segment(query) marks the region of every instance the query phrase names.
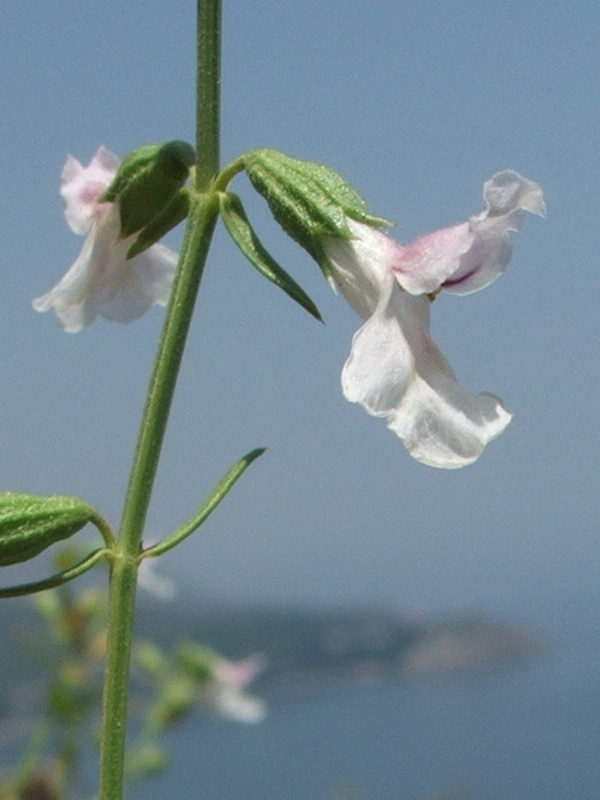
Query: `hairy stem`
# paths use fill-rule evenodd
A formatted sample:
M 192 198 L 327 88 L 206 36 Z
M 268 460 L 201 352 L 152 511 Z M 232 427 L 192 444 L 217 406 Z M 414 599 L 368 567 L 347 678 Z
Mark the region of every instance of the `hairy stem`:
M 172 401 L 194 307 L 210 243 L 218 215 L 218 198 L 208 190 L 218 170 L 219 127 L 220 0 L 198 0 L 198 81 L 197 94 L 198 112 L 196 185 L 191 194 L 190 211 L 178 268 L 151 377 L 129 481 L 118 540 L 110 557 L 111 567 L 108 631 L 101 748 L 101 800 L 122 800 L 123 790 L 129 670 L 139 555 L 143 532 Z

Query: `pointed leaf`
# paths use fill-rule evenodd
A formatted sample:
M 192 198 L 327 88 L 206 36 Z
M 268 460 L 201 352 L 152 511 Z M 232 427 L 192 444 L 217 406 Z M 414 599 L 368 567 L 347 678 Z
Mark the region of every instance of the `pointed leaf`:
M 102 560 L 106 557 L 107 550 L 103 548 L 92 552 L 79 562 L 64 570 L 47 578 L 37 581 L 16 586 L 0 589 L 0 598 L 5 598 L 29 595 L 40 592 L 60 586 L 80 576 L 91 569 Z
M 250 464 L 258 458 L 265 452 L 265 448 L 257 448 L 247 454 L 232 466 L 211 491 L 197 510 L 185 523 L 172 534 L 160 542 L 144 550 L 142 554 L 142 558 L 155 557 L 161 555 L 174 547 L 197 530 L 211 514 L 228 493 Z
M 284 291 L 318 320 L 323 321 L 316 306 L 310 298 L 285 270 L 274 260 L 259 240 L 248 219 L 240 199 L 237 195 L 229 193 L 220 195 L 220 202 L 221 214 L 225 225 L 232 238 L 246 257 L 260 273 Z

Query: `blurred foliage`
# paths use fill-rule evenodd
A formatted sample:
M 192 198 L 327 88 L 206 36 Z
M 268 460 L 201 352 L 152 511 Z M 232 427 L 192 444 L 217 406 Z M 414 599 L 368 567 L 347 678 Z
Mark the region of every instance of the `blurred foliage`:
M 42 623 L 31 657 L 42 661 L 44 668 L 43 694 L 33 695 L 37 703 L 26 734 L 9 717 L 11 754 L 2 754 L 0 761 L 0 800 L 71 800 L 76 797 L 94 796 L 92 791 L 86 791 L 85 769 L 90 757 L 98 749 L 106 635 L 107 605 L 106 593 L 94 586 L 67 585 L 35 595 L 31 601 Z M 203 705 L 220 714 L 221 710 L 213 698 L 220 696 L 222 666 L 232 664 L 212 650 L 189 641 L 182 641 L 167 650 L 148 640 L 136 640 L 133 650 L 130 735 L 127 752 L 126 775 L 129 782 L 151 775 L 168 767 L 168 756 L 162 743 L 163 734 Z M 245 712 L 245 703 L 252 702 L 260 709 L 260 701 L 245 695 L 244 687 L 254 675 L 227 688 L 240 703 L 240 714 L 232 713 L 230 706 L 221 712 L 229 717 L 253 722 Z M 62 553 L 59 558 L 62 566 L 73 559 L 74 553 Z M 16 743 L 21 752 L 16 759 L 11 755 Z

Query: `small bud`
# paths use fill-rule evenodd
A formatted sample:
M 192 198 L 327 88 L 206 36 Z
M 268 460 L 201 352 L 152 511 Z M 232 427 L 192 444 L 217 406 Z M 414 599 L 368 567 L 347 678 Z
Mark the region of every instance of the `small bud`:
M 150 675 L 158 677 L 164 674 L 167 670 L 168 666 L 168 662 L 162 651 L 153 642 L 145 641 L 140 641 L 136 643 L 134 652 L 135 656 L 135 660 L 138 667 Z
M 149 775 L 158 773 L 164 770 L 168 764 L 168 759 L 164 749 L 157 745 L 152 743 L 147 743 L 137 750 L 128 753 L 128 757 L 127 766 L 129 775 Z
M 127 155 L 123 160 L 112 183 L 99 199 L 103 202 L 118 203 L 121 223 L 120 233 L 121 238 L 126 238 L 152 225 L 158 217 L 164 217 L 166 211 L 189 176 L 189 171 L 195 162 L 195 152 L 191 145 L 183 141 L 176 140 L 160 145 L 150 145 L 136 149 Z M 157 241 L 165 233 L 181 221 L 181 206 L 176 204 L 176 212 L 166 225 L 164 219 L 157 225 L 159 229 L 156 240 L 144 244 L 144 249 Z
M 162 687 L 158 700 L 152 711 L 152 715 L 156 724 L 163 728 L 180 721 L 191 709 L 196 701 L 196 687 L 191 680 L 183 676 L 172 676 Z
M 78 498 L 65 496 L 53 496 L 47 497 L 9 492 L 0 493 L 0 566 L 6 566 L 31 559 L 51 545 L 71 536 L 98 517 L 97 512 L 90 506 Z
M 321 242 L 321 237 L 353 238 L 348 224 L 349 218 L 374 227 L 389 225 L 386 220 L 371 215 L 365 202 L 355 189 L 333 170 L 317 163 L 295 159 L 275 150 L 262 149 L 251 151 L 244 156 L 244 165 L 247 175 L 258 192 L 264 196 L 275 218 L 287 233 L 299 243 L 319 264 L 325 273 L 329 276 L 330 267 Z
M 218 656 L 214 651 L 207 647 L 195 643 L 191 641 L 184 641 L 178 645 L 175 655 L 177 665 L 183 674 L 191 678 L 197 683 L 201 684 L 213 678 L 215 671 L 215 666 L 218 660 Z

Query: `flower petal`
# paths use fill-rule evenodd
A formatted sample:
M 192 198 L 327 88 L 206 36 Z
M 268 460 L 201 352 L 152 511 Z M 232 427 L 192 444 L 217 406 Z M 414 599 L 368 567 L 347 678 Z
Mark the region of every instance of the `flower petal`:
M 495 175 L 484 184 L 484 211 L 465 222 L 427 234 L 404 247 L 379 231 L 349 219 L 348 223 L 353 239 L 324 238 L 322 244 L 331 268 L 330 283 L 338 288 L 356 312 L 367 321 L 354 336 L 351 353 L 342 372 L 342 388 L 347 399 L 361 404 L 369 414 L 385 418 L 390 429 L 396 432 L 414 458 L 434 467 L 459 468 L 476 460 L 488 442 L 500 435 L 512 418 L 496 396 L 486 393 L 471 395 L 458 384 L 448 363 L 429 336 L 429 295 L 442 289 L 464 295 L 485 287 L 502 273 L 512 256 L 511 233 L 519 229 L 526 211 L 544 216 L 545 208 L 541 187 L 510 169 Z
M 246 723 L 255 723 L 264 719 L 266 712 L 264 703 L 258 698 L 249 694 L 245 691 L 246 687 L 258 674 L 264 670 L 264 658 L 259 655 L 254 655 L 239 661 L 230 661 L 220 658 L 215 661 L 213 676 L 202 688 L 201 698 L 208 707 L 224 717 Z
M 98 196 L 111 184 L 119 163 L 119 158 L 105 147 L 100 147 L 86 168 L 75 157 L 69 156 L 61 174 L 61 181 L 60 194 L 65 204 L 65 216 L 69 225 L 74 232 L 80 234 L 86 234 L 97 215 L 100 205 L 97 201 Z
M 442 285 L 444 291 L 464 295 L 472 293 L 486 287 L 501 275 L 510 261 L 512 254 L 512 242 L 510 233 L 520 229 L 525 211 L 541 216 L 545 215 L 545 207 L 542 190 L 538 184 L 523 177 L 518 173 L 511 170 L 506 170 L 496 174 L 484 184 L 484 209 L 481 214 L 470 219 L 469 225 L 474 237 L 472 246 L 461 259 L 458 268 Z
M 233 687 L 221 685 L 219 686 L 207 686 L 203 694 L 203 699 L 207 707 L 226 719 L 248 724 L 253 724 L 263 721 L 266 715 L 266 707 L 262 700 L 257 697 L 247 694 Z
M 126 255 L 131 239 L 118 240 L 119 224 L 118 208 L 112 204 L 107 204 L 107 213 L 92 225 L 79 256 L 62 280 L 47 294 L 33 301 L 34 309 L 43 313 L 53 308 L 66 332 L 76 332 L 92 322 L 98 314 L 115 321 L 127 322 L 137 318 L 155 303 L 163 305 L 167 302 L 177 262 L 177 254 L 162 245 L 155 245 L 133 259 L 127 260 Z
M 480 217 L 495 216 L 505 216 L 510 215 L 514 212 L 525 211 L 544 217 L 546 213 L 546 208 L 541 187 L 535 182 L 523 177 L 517 172 L 513 170 L 502 170 L 491 177 L 484 185 L 484 202 L 485 208 Z M 519 223 L 523 215 L 519 213 Z M 515 231 L 519 228 L 511 228 Z
M 399 284 L 410 294 L 416 295 L 436 292 L 446 279 L 459 269 L 463 255 L 469 251 L 473 244 L 474 236 L 467 222 L 438 230 L 418 238 L 405 247 L 397 249 L 397 257 L 391 266 Z
M 111 295 L 107 296 L 99 310 L 100 315 L 112 321 L 127 322 L 140 317 L 154 304 L 165 306 L 168 300 L 178 259 L 177 253 L 162 245 L 157 244 L 130 260 L 124 260 L 120 268 L 115 270 L 115 280 L 110 289 Z M 123 255 L 126 255 L 127 249 L 134 237 L 131 237 L 118 244 L 119 249 L 123 248 Z
M 458 384 L 449 365 L 431 338 L 428 330 L 429 302 L 426 297 L 411 297 L 395 286 L 388 297 L 382 296 L 382 303 L 354 337 L 351 354 L 342 371 L 342 386 L 345 397 L 352 402 L 358 402 L 372 415 L 385 417 L 389 428 L 397 434 L 413 457 L 428 465 L 443 468 L 462 467 L 476 460 L 488 442 L 497 437 L 509 423 L 511 417 L 495 396 L 487 394 L 471 395 Z
M 391 301 L 392 290 L 399 293 L 390 274 L 387 287 L 375 312 L 356 333 L 353 338 L 351 352 L 342 372 L 342 390 L 347 400 L 361 404 L 370 415 L 377 416 L 386 416 L 399 405 L 413 377 L 413 360 L 408 343 L 402 334 L 398 318 L 394 311 Z M 422 299 L 426 305 L 428 300 Z
M 382 286 L 387 284 L 396 248 L 403 249 L 388 236 L 375 228 L 348 219 L 347 224 L 352 234 L 352 239 L 343 239 L 332 237 L 323 237 L 323 248 L 333 270 L 331 285 L 335 291 L 338 287 L 345 298 L 356 312 L 365 319 L 371 316 L 379 302 Z
M 429 466 L 448 469 L 463 467 L 475 461 L 481 454 L 487 443 L 499 436 L 510 422 L 512 415 L 504 409 L 498 397 L 488 393 L 472 395 L 467 392 L 455 381 L 453 376 L 441 372 L 436 376 L 429 376 L 429 381 L 418 375 L 406 394 L 401 407 L 387 417 L 388 427 L 402 439 L 406 448 L 415 459 Z
M 64 330 L 68 332 L 77 332 L 92 322 L 96 318 L 101 300 L 94 286 L 94 279 L 89 267 L 91 259 L 97 256 L 98 251 L 102 249 L 98 246 L 97 237 L 97 228 L 93 227 L 87 237 L 79 256 L 58 284 L 46 294 L 34 300 L 32 304 L 34 309 L 39 312 L 54 310 Z
M 366 319 L 377 304 L 380 286 L 390 271 L 394 273 L 399 284 L 408 292 L 415 295 L 436 292 L 444 281 L 459 268 L 461 258 L 473 244 L 474 236 L 467 222 L 448 227 L 420 237 L 407 246 L 402 245 L 384 233 L 367 225 L 348 219 L 347 224 L 353 235 L 353 239 L 345 240 L 329 237 L 324 240 L 325 252 L 335 271 L 336 284 L 344 283 L 343 294 L 357 312 Z

